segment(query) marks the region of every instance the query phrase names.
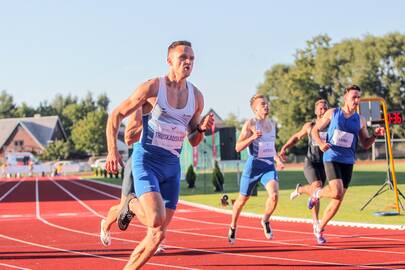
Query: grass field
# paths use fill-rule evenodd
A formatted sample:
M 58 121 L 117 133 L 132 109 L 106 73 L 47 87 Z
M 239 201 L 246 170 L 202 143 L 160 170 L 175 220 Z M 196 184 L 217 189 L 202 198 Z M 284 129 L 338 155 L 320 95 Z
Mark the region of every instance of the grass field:
M 395 211 L 394 207 L 394 191 L 388 190 L 375 198 L 362 212 L 360 209 L 371 196 L 384 184 L 386 177 L 386 164 L 382 163 L 356 164 L 351 184 L 347 192 L 343 203 L 339 211 L 334 220 L 339 221 L 362 222 L 368 223 L 405 225 L 404 209 L 400 216 L 374 216 L 373 213 L 377 211 Z M 224 194 L 228 195 L 230 199 L 236 199 L 238 195 L 238 181 L 237 174 L 232 172 L 227 172 L 225 175 L 224 193 L 216 193 L 214 192 L 211 182 L 211 174 L 198 174 L 196 184 L 196 188 L 192 189 L 187 188 L 187 183 L 182 180 L 181 187 L 181 199 L 221 208 L 220 199 Z M 302 170 L 299 166 L 279 172 L 280 193 L 278 207 L 273 215 L 303 218 L 310 218 L 311 216 L 307 206 L 307 201 L 308 197 L 304 195 L 299 197 L 293 201 L 289 201 L 289 195 L 293 190 L 297 183 L 306 183 Z M 260 186 L 258 196 L 251 197 L 244 209 L 245 212 L 262 213 L 264 208 L 264 203 L 267 197 L 265 190 Z M 397 174 L 398 187 L 405 195 L 405 162 L 397 162 L 395 167 Z M 106 178 L 101 180 L 113 183 L 120 184 L 122 180 Z M 324 206 L 328 203 L 326 199 L 321 201 L 321 214 Z M 405 204 L 405 200 L 403 198 L 401 203 Z

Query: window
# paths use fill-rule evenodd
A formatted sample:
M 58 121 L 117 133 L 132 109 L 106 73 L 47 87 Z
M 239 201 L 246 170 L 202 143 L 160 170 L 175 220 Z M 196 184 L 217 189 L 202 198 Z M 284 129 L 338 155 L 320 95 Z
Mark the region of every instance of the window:
M 24 145 L 24 141 L 22 140 L 16 140 L 15 142 L 14 140 L 14 145 L 17 147 L 22 147 Z

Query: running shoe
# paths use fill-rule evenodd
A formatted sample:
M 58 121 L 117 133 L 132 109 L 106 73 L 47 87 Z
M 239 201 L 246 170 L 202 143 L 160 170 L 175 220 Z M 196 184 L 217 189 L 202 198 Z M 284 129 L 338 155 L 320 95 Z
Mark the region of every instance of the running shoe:
M 129 203 L 131 199 L 134 199 L 130 196 L 127 196 L 126 201 L 125 199 L 124 205 L 120 211 L 117 221 L 119 229 L 123 231 L 125 231 L 128 227 L 134 215 L 129 208 Z
M 314 236 L 316 234 L 318 230 L 319 224 L 318 222 L 314 222 L 313 225 L 313 230 Z
M 319 224 L 314 224 L 314 233 L 316 240 L 319 245 L 325 244 L 327 242 L 323 235 L 324 229 L 320 229 L 319 226 Z
M 266 221 L 261 220 L 261 224 L 263 228 L 264 232 L 265 238 L 270 239 L 272 239 L 273 236 L 271 227 L 269 221 L 265 222 Z
M 308 209 L 311 209 L 318 204 L 319 204 L 319 198 L 314 197 L 310 197 L 308 201 Z
M 236 228 L 234 228 L 230 227 L 228 233 L 228 241 L 230 244 L 234 244 L 236 240 Z
M 302 194 L 298 192 L 299 187 L 301 187 L 301 185 L 299 182 L 296 186 L 295 190 L 290 194 L 290 200 L 293 200 L 297 197 L 301 195 Z
M 104 246 L 109 246 L 111 243 L 111 239 L 110 232 L 104 230 L 105 219 L 102 219 L 100 225 L 100 239 L 101 241 Z
M 165 249 L 162 243 L 158 246 L 158 247 L 154 254 L 154 255 L 158 255 L 164 253 L 165 251 Z

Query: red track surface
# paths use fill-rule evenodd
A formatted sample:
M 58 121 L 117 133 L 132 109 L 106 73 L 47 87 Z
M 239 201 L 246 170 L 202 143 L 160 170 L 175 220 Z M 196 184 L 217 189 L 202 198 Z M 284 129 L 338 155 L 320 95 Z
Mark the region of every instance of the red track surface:
M 166 241 L 166 252 L 151 259 L 144 269 L 315 269 L 327 267 L 331 269 L 405 269 L 405 231 L 351 228 L 328 226 L 326 235 L 328 243 L 322 246 L 316 245 L 309 224 L 273 221 L 274 240 L 265 240 L 258 219 L 254 218 L 241 217 L 238 228 L 236 245 L 228 245 L 226 235 L 231 216 L 181 204 L 170 226 Z M 105 216 L 110 206 L 118 202 L 115 198 L 121 195 L 119 189 L 88 181 L 65 177 L 52 179 L 46 178 L 28 178 L 0 181 L 0 269 L 56 269 L 60 270 L 87 269 L 122 269 L 132 250 L 143 237 L 145 228 L 135 221 L 126 232 L 120 232 L 115 225 L 112 231 L 113 241 L 110 247 L 103 247 L 98 238 L 100 218 Z

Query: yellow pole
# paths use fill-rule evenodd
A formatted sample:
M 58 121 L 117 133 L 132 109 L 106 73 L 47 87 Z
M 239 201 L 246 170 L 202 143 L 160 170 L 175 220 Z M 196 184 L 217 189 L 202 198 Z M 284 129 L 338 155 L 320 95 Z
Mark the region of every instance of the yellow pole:
M 389 160 L 391 172 L 394 188 L 396 207 L 397 212 L 400 213 L 399 200 L 399 198 L 397 186 L 397 182 L 395 170 L 393 154 L 391 142 L 391 138 L 389 124 L 388 118 L 387 105 L 384 99 L 379 97 L 372 97 L 368 98 L 361 98 L 361 101 L 369 102 L 370 101 L 377 101 L 381 103 L 383 108 L 383 111 L 385 126 L 388 147 Z

